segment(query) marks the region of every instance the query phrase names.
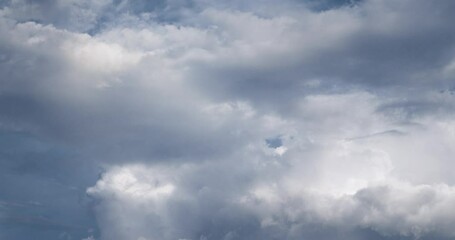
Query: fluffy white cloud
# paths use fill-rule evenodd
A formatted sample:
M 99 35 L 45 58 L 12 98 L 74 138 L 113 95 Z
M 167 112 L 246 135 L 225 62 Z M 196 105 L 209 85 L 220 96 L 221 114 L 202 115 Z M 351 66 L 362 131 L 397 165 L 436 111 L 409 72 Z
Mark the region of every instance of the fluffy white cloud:
M 104 200 L 97 208 L 101 225 L 103 238 L 110 239 L 168 239 L 193 239 L 214 238 L 228 239 L 233 235 L 240 239 L 260 236 L 269 240 L 272 236 L 298 240 L 303 236 L 307 236 L 308 228 L 319 225 L 351 231 L 357 228 L 371 229 L 385 236 L 405 236 L 417 238 L 434 234 L 451 237 L 455 235 L 450 223 L 454 220 L 454 215 L 449 211 L 455 203 L 455 192 L 453 188 L 444 184 L 434 185 L 411 185 L 407 183 L 393 181 L 379 185 L 363 188 L 353 194 L 336 196 L 311 192 L 292 193 L 276 182 L 265 186 L 258 185 L 232 193 L 226 193 L 224 189 L 217 189 L 216 184 L 206 183 L 195 190 L 183 182 L 194 181 L 189 169 L 200 166 L 174 168 L 167 178 L 174 178 L 168 182 L 158 179 L 162 172 L 163 168 L 139 168 L 135 166 L 125 166 L 120 170 L 113 170 L 104 175 L 95 187 L 88 189 L 89 193 Z M 202 166 L 204 174 L 211 175 L 213 170 Z

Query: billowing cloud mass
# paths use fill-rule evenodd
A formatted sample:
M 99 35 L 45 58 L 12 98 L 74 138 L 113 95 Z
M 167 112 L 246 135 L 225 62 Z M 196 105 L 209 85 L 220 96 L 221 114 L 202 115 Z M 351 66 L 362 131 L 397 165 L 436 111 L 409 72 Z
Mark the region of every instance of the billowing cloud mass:
M 184 1 L 176 0 L 145 1 L 115 0 L 78 1 L 74 0 L 7 0 L 0 3 L 0 239 L 154 240 L 315 239 L 340 240 L 455 239 L 455 179 L 453 158 L 455 151 L 455 3 L 451 0 L 323 0 Z

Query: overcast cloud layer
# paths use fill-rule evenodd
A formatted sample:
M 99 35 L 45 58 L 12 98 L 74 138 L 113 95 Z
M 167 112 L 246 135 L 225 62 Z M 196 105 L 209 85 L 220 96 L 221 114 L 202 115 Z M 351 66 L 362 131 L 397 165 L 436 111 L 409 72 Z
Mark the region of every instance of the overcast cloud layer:
M 36 240 L 234 240 L 311 239 L 338 240 L 455 239 L 455 55 L 455 0 L 321 0 L 253 0 L 249 1 L 165 0 L 154 1 L 106 0 L 0 0 L 0 239 Z

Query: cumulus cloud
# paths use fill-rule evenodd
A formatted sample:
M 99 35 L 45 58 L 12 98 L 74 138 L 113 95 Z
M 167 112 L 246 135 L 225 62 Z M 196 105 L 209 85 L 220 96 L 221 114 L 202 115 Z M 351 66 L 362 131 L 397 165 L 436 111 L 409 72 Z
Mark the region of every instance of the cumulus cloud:
M 33 235 L 40 239 L 419 239 L 449 239 L 455 237 L 451 228 L 455 215 L 450 210 L 454 200 L 452 161 L 455 134 L 453 81 L 454 65 L 453 2 L 447 1 L 428 2 L 423 0 L 305 1 L 214 1 L 47 1 L 11 0 L 0 4 L 0 167 L 0 238 L 29 239 Z
M 272 239 L 276 238 L 295 239 L 312 236 L 327 237 L 327 233 L 321 232 L 313 236 L 312 228 L 319 225 L 321 229 L 331 227 L 346 237 L 356 237 L 354 230 L 359 227 L 376 231 L 387 238 L 397 236 L 417 238 L 435 235 L 453 237 L 455 233 L 451 226 L 454 216 L 446 210 L 454 206 L 454 189 L 446 184 L 432 185 L 412 185 L 401 182 L 390 182 L 379 185 L 362 188 L 354 194 L 350 194 L 337 196 L 307 192 L 293 193 L 289 191 L 278 182 L 268 185 L 251 185 L 247 188 L 238 187 L 233 193 L 231 189 L 219 189 L 217 185 L 203 180 L 204 186 L 196 189 L 185 182 L 195 182 L 192 171 L 202 172 L 210 176 L 215 169 L 204 166 L 184 166 L 172 169 L 170 174 L 162 175 L 170 169 L 144 167 L 135 165 L 112 169 L 102 177 L 94 187 L 88 189 L 89 194 L 108 200 L 96 207 L 101 217 L 103 236 L 110 239 L 236 239 Z M 236 185 L 244 181 L 234 180 Z
M 193 163 L 138 165 L 125 165 L 108 169 L 96 185 L 88 190 L 88 194 L 103 201 L 95 208 L 102 223 L 117 226 L 101 233 L 109 239 L 204 239 L 257 239 L 299 239 L 303 237 L 346 238 L 366 238 L 376 236 L 371 233 L 364 236 L 362 231 L 371 230 L 385 239 L 404 237 L 414 238 L 453 237 L 450 225 L 452 214 L 445 211 L 452 203 L 453 191 L 449 174 L 440 166 L 449 165 L 451 153 L 446 151 L 454 136 L 448 129 L 453 123 L 432 120 L 424 129 L 420 126 L 397 125 L 392 121 L 389 126 L 381 113 L 375 113 L 378 99 L 364 93 L 330 96 L 312 96 L 302 108 L 315 119 L 307 118 L 305 124 L 291 123 L 269 117 L 263 124 L 264 131 L 271 123 L 274 128 L 287 129 L 279 138 L 281 147 L 285 146 L 289 150 L 282 154 L 275 154 L 274 148 L 267 139 L 237 151 L 235 155 L 222 159 Z M 340 108 L 362 102 L 349 116 L 340 112 Z M 317 114 L 328 116 L 333 119 L 323 122 Z M 392 126 L 402 128 L 386 131 L 379 131 Z M 140 220 L 131 226 L 129 218 Z M 352 136 L 370 131 L 370 135 Z M 118 221 L 116 216 L 126 216 Z

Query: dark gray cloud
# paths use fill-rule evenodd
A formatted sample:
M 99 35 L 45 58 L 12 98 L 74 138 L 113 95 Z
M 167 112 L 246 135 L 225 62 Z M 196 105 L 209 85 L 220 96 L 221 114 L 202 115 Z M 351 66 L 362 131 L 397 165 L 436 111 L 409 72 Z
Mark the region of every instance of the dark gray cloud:
M 267 104 L 285 104 L 284 109 L 299 96 L 310 94 L 316 91 L 344 91 L 355 88 L 382 94 L 393 91 L 395 96 L 400 95 L 407 98 L 416 98 L 415 94 L 430 90 L 436 91 L 451 89 L 453 84 L 453 76 L 447 75 L 447 68 L 453 60 L 454 39 L 452 21 L 452 3 L 439 2 L 435 3 L 422 2 L 422 4 L 403 1 L 396 3 L 377 1 L 366 1 L 354 7 L 318 13 L 308 13 L 297 18 L 297 22 L 282 26 L 293 28 L 293 32 L 282 33 L 271 25 L 265 34 L 267 40 L 271 41 L 278 50 L 273 51 L 264 51 L 257 46 L 257 42 L 244 47 L 257 54 L 249 61 L 235 60 L 239 55 L 226 56 L 233 62 L 222 59 L 220 64 L 215 63 L 209 64 L 202 68 L 195 79 L 208 83 L 200 84 L 217 97 L 225 97 L 229 98 L 233 95 L 240 98 Z M 236 28 L 249 28 L 239 19 Z M 323 27 L 307 23 L 312 21 L 323 22 Z M 219 93 L 227 91 L 226 96 Z M 416 19 L 415 15 L 422 16 Z
M 328 1 L 221 1 L 31 1 L 2 1 L 0 18 L 0 238 L 15 239 L 156 239 L 452 239 L 455 235 L 452 229 L 455 179 L 452 174 L 455 134 L 453 80 L 455 73 L 453 14 L 454 3 L 444 0 L 435 2 L 402 0 Z

